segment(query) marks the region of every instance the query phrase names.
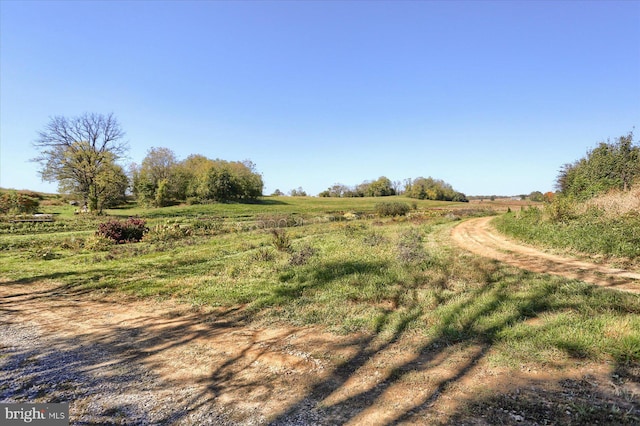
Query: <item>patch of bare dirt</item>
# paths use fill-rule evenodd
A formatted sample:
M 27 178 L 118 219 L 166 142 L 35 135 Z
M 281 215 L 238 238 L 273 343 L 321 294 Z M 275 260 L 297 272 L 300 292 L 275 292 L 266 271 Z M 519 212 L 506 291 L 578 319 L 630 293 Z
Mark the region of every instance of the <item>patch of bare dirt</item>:
M 71 424 L 297 425 L 480 424 L 546 424 L 583 424 L 584 419 L 566 407 L 568 382 L 574 395 L 594 395 L 619 409 L 611 423 L 640 418 L 637 396 L 638 377 L 630 373 L 616 373 L 615 366 L 607 364 L 570 365 L 545 371 L 523 369 L 519 374 L 491 366 L 486 357 L 491 351 L 490 345 L 465 343 L 449 345 L 431 341 L 420 335 L 390 336 L 361 335 L 339 336 L 315 328 L 261 327 L 250 324 L 241 309 L 198 309 L 172 302 L 130 300 L 102 294 L 80 293 L 54 283 L 24 284 L 0 281 L 0 402 L 70 402 Z M 546 405 L 539 407 L 531 404 L 542 399 Z M 559 412 L 563 413 L 561 421 L 552 419 Z
M 628 292 L 640 293 L 640 273 L 593 263 L 571 258 L 550 254 L 529 246 L 517 243 L 498 233 L 490 224 L 492 217 L 484 217 L 465 221 L 453 228 L 452 233 L 453 240 L 461 247 L 476 254 L 494 259 L 524 269 L 536 272 L 558 275 Z

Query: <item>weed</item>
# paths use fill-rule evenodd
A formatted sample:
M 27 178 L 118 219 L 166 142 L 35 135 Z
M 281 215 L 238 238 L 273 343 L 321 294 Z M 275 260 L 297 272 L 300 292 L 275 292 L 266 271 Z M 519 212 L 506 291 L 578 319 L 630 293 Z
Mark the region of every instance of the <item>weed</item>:
M 190 236 L 192 232 L 190 228 L 182 226 L 177 223 L 170 224 L 170 223 L 156 225 L 150 228 L 148 232 L 144 236 L 144 241 L 152 243 L 164 242 L 181 239 Z
M 269 248 L 267 247 L 260 247 L 255 251 L 251 257 L 254 261 L 263 262 L 270 262 L 274 260 L 275 258 L 274 252 Z
M 368 246 L 377 246 L 381 245 L 387 241 L 387 239 L 381 233 L 374 231 L 373 231 L 366 234 L 363 239 L 363 243 Z
M 289 265 L 296 266 L 305 265 L 309 260 L 316 252 L 316 249 L 309 245 L 306 245 L 299 250 L 293 252 L 289 261 Z
M 99 235 L 92 235 L 94 236 L 87 237 L 84 243 L 84 248 L 91 251 L 106 251 L 110 249 L 114 243 L 112 239 Z
M 291 250 L 291 242 L 289 237 L 285 230 L 276 228 L 270 230 L 272 238 L 272 244 L 278 251 L 282 251 L 287 252 Z
M 419 263 L 424 261 L 428 257 L 422 245 L 422 236 L 419 230 L 415 228 L 411 228 L 401 234 L 397 247 L 397 256 L 400 261 L 404 263 Z

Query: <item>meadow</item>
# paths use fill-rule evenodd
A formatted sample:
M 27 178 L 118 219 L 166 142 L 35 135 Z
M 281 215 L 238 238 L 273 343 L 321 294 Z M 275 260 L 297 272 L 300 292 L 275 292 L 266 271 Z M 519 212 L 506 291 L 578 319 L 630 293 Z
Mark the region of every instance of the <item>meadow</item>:
M 194 306 L 239 308 L 244 322 L 257 325 L 319 326 L 339 335 L 362 333 L 393 341 L 409 336 L 420 336 L 433 347 L 482 345 L 489 364 L 520 371 L 526 365 L 541 369 L 562 369 L 577 363 L 612 363 L 618 377 L 632 377 L 640 364 L 640 298 L 636 295 L 597 287 L 579 281 L 526 272 L 466 252 L 452 245 L 449 236 L 452 227 L 467 217 L 497 214 L 491 209 L 463 203 L 410 200 L 399 196 L 387 199 L 412 206 L 407 216 L 381 217 L 376 213 L 377 198 L 342 199 L 297 197 L 267 197 L 254 204 L 217 204 L 144 209 L 134 205 L 106 211 L 109 218 L 124 219 L 134 216 L 145 220 L 149 231 L 140 243 L 106 244 L 94 236 L 97 225 L 108 217 L 74 215 L 72 206 L 62 205 L 45 207 L 42 212 L 55 214 L 56 220 L 50 223 L 3 223 L 0 232 L 0 285 L 56 282 L 73 291 L 87 291 L 95 294 L 122 293 L 135 298 L 170 299 Z M 633 412 L 620 411 L 605 404 L 594 411 L 587 402 L 574 401 L 583 414 L 569 419 L 567 424 L 582 424 L 603 418 L 630 423 L 638 420 Z M 499 217 L 503 227 L 508 215 Z

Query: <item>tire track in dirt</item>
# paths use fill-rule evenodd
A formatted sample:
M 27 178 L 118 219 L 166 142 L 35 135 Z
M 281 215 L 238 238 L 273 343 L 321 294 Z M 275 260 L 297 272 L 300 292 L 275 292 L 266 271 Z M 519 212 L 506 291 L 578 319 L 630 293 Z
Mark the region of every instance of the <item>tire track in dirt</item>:
M 453 240 L 462 248 L 479 255 L 497 260 L 519 268 L 535 272 L 557 275 L 619 290 L 640 294 L 640 273 L 605 266 L 572 258 L 550 254 L 532 247 L 521 245 L 499 234 L 490 224 L 493 217 L 483 217 L 465 221 L 453 228 L 451 234 Z

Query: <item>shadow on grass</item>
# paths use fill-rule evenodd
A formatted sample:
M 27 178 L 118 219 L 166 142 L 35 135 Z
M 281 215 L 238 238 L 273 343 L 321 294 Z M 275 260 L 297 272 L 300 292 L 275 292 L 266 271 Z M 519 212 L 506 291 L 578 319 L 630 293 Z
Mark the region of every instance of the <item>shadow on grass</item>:
M 251 319 L 243 309 L 221 310 L 205 316 L 197 312 L 130 317 L 115 322 L 106 320 L 118 307 L 110 301 L 85 303 L 78 297 L 86 291 L 69 284 L 35 292 L 21 292 L 2 297 L 4 333 L 0 361 L 0 401 L 71 401 L 71 412 L 78 424 L 128 423 L 181 424 L 299 424 L 332 425 L 337 424 L 464 423 L 482 417 L 506 424 L 543 424 L 545 419 L 557 424 L 583 424 L 595 419 L 607 424 L 630 424 L 640 415 L 636 401 L 614 409 L 608 396 L 566 380 L 558 383 L 560 391 L 544 389 L 534 392 L 495 394 L 460 404 L 459 411 L 443 416 L 435 409 L 472 375 L 478 365 L 511 327 L 541 314 L 583 309 L 571 292 L 581 290 L 586 298 L 608 291 L 583 286 L 572 288 L 565 279 L 541 280 L 534 273 L 518 273 L 491 265 L 480 275 L 483 281 L 478 287 L 448 299 L 446 305 L 433 308 L 441 310 L 436 324 L 399 357 L 403 336 L 410 323 L 423 319 L 429 309 L 415 292 L 396 309 L 383 312 L 377 332 L 343 340 L 327 348 L 328 353 L 349 349 L 342 361 L 310 379 L 302 394 L 288 395 L 286 385 L 302 379 L 286 362 L 281 370 L 264 367 L 272 356 L 288 351 L 299 329 L 261 331 L 247 325 Z M 349 275 L 384 270 L 384 262 L 334 262 L 312 272 L 299 282 L 292 276 L 270 296 L 282 303 L 295 301 L 308 289 L 318 288 Z M 77 309 L 93 309 L 93 329 L 78 328 L 73 333 L 48 335 L 45 329 L 23 322 L 21 312 L 40 308 L 45 316 L 58 310 L 68 310 L 57 321 L 69 320 L 77 304 Z M 604 312 L 626 305 L 619 298 L 633 295 L 613 295 L 595 309 Z M 261 417 L 260 408 L 278 401 L 282 406 L 273 417 Z M 571 354 L 581 350 L 560 339 L 555 347 Z M 601 402 L 601 409 L 586 405 L 589 397 Z M 574 398 L 570 409 L 556 401 L 566 401 L 568 396 Z M 391 398 L 397 391 L 407 396 L 402 401 Z M 61 278 L 51 274 L 30 281 Z M 617 372 L 626 368 L 623 360 L 618 360 Z M 517 309 L 503 311 L 507 304 Z M 179 353 L 189 359 L 174 359 Z M 630 313 L 639 314 L 638 310 L 627 308 Z M 195 371 L 179 371 L 187 366 Z

